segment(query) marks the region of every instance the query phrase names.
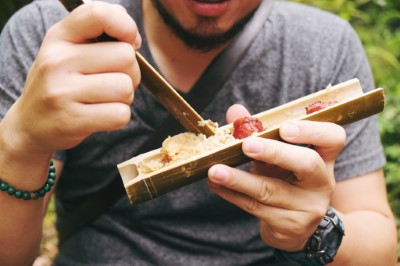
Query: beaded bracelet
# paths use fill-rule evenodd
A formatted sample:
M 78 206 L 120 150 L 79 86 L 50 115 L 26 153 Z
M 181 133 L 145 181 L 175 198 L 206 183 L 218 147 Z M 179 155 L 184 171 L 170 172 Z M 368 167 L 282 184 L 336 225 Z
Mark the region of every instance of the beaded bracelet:
M 29 200 L 31 199 L 36 200 L 40 198 L 45 196 L 46 193 L 50 191 L 52 187 L 55 183 L 56 176 L 55 171 L 55 167 L 53 161 L 51 160 L 50 162 L 47 181 L 45 183 L 41 188 L 32 192 L 27 191 L 19 190 L 0 179 L 0 190 L 6 192 L 11 196 L 15 196 L 18 199 Z

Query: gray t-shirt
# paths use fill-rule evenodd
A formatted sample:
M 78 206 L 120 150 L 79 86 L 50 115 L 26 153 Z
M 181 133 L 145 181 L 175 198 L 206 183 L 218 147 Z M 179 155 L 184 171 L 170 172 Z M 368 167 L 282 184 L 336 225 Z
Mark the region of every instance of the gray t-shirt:
M 252 265 L 265 264 L 272 258 L 272 249 L 267 247 L 260 238 L 258 220 L 245 212 L 221 199 L 208 190 L 205 179 L 150 201 L 132 207 L 125 198 L 85 228 L 67 240 L 60 249 L 55 265 Z M 325 88 L 329 83 L 336 84 L 354 78 L 359 78 L 365 91 L 371 90 L 374 86 L 369 66 L 358 37 L 348 23 L 337 17 L 317 9 L 284 1 L 279 1 L 274 4 L 268 19 L 245 56 L 234 70 L 229 79 L 201 115 L 223 124 L 227 108 L 234 103 L 240 103 L 248 107 L 252 113 L 257 113 Z M 92 135 L 75 148 L 55 153 L 55 157 L 64 160 L 65 168 L 56 190 L 58 220 L 62 220 L 65 215 L 93 193 L 109 184 L 113 178 L 120 178 L 115 165 L 132 157 L 138 147 L 154 132 L 160 127 L 167 113 L 146 90 L 140 87 L 136 92 L 132 110 L 132 119 L 124 129 L 114 132 L 99 132 Z M 38 0 L 24 8 L 11 19 L 3 31 L 0 40 L 0 118 L 4 117 L 8 109 L 21 93 L 26 75 L 37 53 L 44 35 L 50 27 L 68 14 L 56 0 Z M 336 180 L 352 178 L 381 168 L 385 162 L 380 142 L 376 116 L 347 126 L 347 145 L 338 158 L 335 169 Z M 138 24 L 143 38 L 143 44 L 140 52 L 154 65 L 141 23 L 141 2 L 132 0 L 116 0 L 108 2 L 120 3 L 125 6 Z

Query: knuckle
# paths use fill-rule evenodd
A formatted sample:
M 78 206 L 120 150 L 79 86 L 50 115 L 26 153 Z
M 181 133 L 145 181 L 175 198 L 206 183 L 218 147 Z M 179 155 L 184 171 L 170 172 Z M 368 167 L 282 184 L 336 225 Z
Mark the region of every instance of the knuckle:
M 49 88 L 44 88 L 45 91 L 43 95 L 43 102 L 44 102 L 46 106 L 50 107 L 50 109 L 57 109 L 62 108 L 63 104 L 64 100 L 65 102 L 65 98 L 64 89 L 62 88 L 55 88 L 57 89 Z
M 118 59 L 121 65 L 125 67 L 129 67 L 130 68 L 136 64 L 136 60 L 135 53 L 133 46 L 127 43 L 119 43 L 119 46 L 117 50 L 116 51 Z
M 273 239 L 277 242 L 281 243 L 285 243 L 288 242 L 289 239 L 287 234 L 279 231 L 277 230 L 271 230 L 270 234 L 272 239 Z
M 112 127 L 116 129 L 119 129 L 123 127 L 130 121 L 131 113 L 130 106 L 129 106 L 125 104 L 119 104 L 115 109 L 115 115 L 113 119 L 113 123 Z
M 66 58 L 65 54 L 60 54 L 59 52 L 52 50 L 46 50 L 40 54 L 40 56 L 36 62 L 35 60 L 35 65 L 40 73 L 43 75 L 46 75 L 58 69 L 65 64 L 66 60 Z
M 271 155 L 271 163 L 275 165 L 279 165 L 281 163 L 282 159 L 282 150 L 278 141 L 274 141 L 272 145 L 271 146 L 270 150 L 272 154 Z
M 260 225 L 260 235 L 263 242 L 269 245 L 272 245 L 277 248 L 286 250 L 290 251 L 290 250 L 294 251 L 298 249 L 300 245 L 298 244 L 304 239 L 304 235 L 297 234 L 293 234 L 289 227 L 290 227 L 290 223 L 285 219 L 286 227 L 268 227 L 264 225 Z
M 131 97 L 131 96 L 133 92 L 133 86 L 131 78 L 127 75 L 126 74 L 122 74 L 118 76 L 115 81 L 116 82 L 114 83 L 119 85 L 115 86 L 115 93 L 123 99 Z
M 290 235 L 294 238 L 299 240 L 299 241 L 303 239 L 303 240 L 308 239 L 310 235 L 312 235 L 321 220 L 324 216 L 326 211 L 326 209 L 319 208 L 315 209 L 313 213 L 308 213 L 307 217 L 299 218 L 298 216 L 297 218 L 293 217 L 289 220 L 290 228 Z
M 84 6 L 86 6 L 85 14 L 87 15 L 88 21 L 91 21 L 95 23 L 100 23 L 104 21 L 106 17 L 106 10 L 105 12 L 104 7 L 102 4 L 94 3 L 90 3 Z
M 305 235 L 307 232 L 306 228 L 308 228 L 305 223 L 304 221 L 300 220 L 293 219 L 289 219 L 290 225 L 289 229 L 292 235 L 296 238 L 298 238 Z
M 252 198 L 249 198 L 247 201 L 247 202 L 245 206 L 248 211 L 252 212 L 256 210 L 259 206 L 259 202 L 256 200 Z
M 273 195 L 274 191 L 272 184 L 270 184 L 263 178 L 259 187 L 259 190 L 256 196 L 259 201 L 264 203 L 268 203 Z
M 314 150 L 309 150 L 310 154 L 306 160 L 304 160 L 304 164 L 303 171 L 308 173 L 317 171 L 321 166 L 322 160 L 318 153 Z

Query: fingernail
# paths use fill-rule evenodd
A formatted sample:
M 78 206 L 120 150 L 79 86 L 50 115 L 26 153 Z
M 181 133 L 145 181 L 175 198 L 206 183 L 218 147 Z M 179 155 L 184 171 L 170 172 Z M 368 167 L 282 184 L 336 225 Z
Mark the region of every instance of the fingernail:
M 221 166 L 216 166 L 218 165 L 211 167 L 209 171 L 209 177 L 210 177 L 212 181 L 219 183 L 226 182 L 230 176 L 230 172 L 228 170 Z
M 295 137 L 299 136 L 300 132 L 299 127 L 296 125 L 289 123 L 285 123 L 281 125 L 280 129 L 280 133 L 282 137 Z
M 247 154 L 256 154 L 261 152 L 263 148 L 262 145 L 261 141 L 255 138 L 247 138 L 243 143 L 242 147 L 243 151 Z

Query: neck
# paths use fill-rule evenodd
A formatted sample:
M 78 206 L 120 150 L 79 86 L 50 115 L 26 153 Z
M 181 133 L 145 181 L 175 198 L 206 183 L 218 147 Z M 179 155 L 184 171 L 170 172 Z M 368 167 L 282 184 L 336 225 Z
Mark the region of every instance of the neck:
M 143 19 L 144 29 L 151 53 L 157 65 L 164 76 L 176 89 L 185 93 L 189 92 L 191 88 L 214 57 L 226 47 L 226 45 L 217 48 L 206 52 L 201 52 L 193 49 L 186 46 L 183 41 L 176 37 L 169 27 L 164 22 L 152 4 L 150 0 L 146 1 L 142 1 L 143 5 Z

